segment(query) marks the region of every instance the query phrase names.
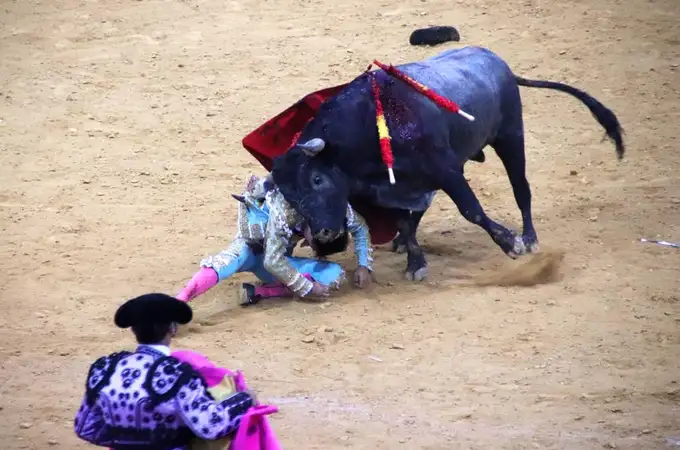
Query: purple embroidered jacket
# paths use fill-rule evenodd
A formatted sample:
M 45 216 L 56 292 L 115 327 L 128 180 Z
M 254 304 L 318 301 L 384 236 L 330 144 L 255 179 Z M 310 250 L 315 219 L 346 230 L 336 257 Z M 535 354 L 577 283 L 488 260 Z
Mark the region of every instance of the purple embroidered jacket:
M 253 404 L 252 396 L 242 391 L 218 404 L 208 392 L 206 384 L 191 366 L 148 347 L 140 346 L 135 353 L 122 352 L 99 358 L 90 368 L 87 378 L 85 395 L 75 420 L 75 432 L 81 438 L 95 445 L 109 447 L 115 450 L 183 450 L 194 435 L 204 439 L 219 439 L 237 430 L 241 418 Z

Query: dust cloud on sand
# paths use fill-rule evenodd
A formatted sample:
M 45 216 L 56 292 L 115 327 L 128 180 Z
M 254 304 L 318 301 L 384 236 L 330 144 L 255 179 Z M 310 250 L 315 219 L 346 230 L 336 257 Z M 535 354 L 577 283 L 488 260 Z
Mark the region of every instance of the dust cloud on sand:
M 472 284 L 479 286 L 522 286 L 527 287 L 542 284 L 547 284 L 554 283 L 560 280 L 562 274 L 561 270 L 565 257 L 565 252 L 558 250 L 542 250 L 541 252 L 529 255 L 507 264 L 500 268 L 493 270 L 487 270 L 482 274 L 474 276 Z

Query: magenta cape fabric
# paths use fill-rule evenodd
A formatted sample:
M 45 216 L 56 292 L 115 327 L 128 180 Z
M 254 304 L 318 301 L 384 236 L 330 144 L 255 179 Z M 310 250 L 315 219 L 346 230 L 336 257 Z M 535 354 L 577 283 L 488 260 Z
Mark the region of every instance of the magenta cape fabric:
M 279 411 L 274 405 L 255 405 L 243 417 L 229 450 L 283 450 L 274 432 L 270 425 L 266 416 Z M 237 390 L 242 391 L 248 389 L 241 370 L 234 373 L 227 369 L 218 367 L 201 354 L 188 350 L 179 350 L 172 353 L 173 357 L 189 364 L 198 371 L 209 387 L 215 386 L 226 376 L 233 376 Z

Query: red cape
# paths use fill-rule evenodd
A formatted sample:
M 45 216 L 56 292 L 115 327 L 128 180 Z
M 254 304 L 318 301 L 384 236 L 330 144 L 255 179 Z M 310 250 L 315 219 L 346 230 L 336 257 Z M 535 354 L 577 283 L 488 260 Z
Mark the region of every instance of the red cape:
M 269 172 L 272 167 L 274 158 L 283 154 L 289 150 L 306 124 L 313 118 L 320 107 L 325 101 L 339 93 L 346 86 L 345 84 L 314 92 L 309 94 L 287 109 L 265 123 L 250 133 L 243 139 L 242 144 Z M 350 201 L 353 207 L 368 222 L 372 243 L 376 245 L 386 244 L 394 239 L 397 233 L 396 217 L 390 211 L 361 201 Z

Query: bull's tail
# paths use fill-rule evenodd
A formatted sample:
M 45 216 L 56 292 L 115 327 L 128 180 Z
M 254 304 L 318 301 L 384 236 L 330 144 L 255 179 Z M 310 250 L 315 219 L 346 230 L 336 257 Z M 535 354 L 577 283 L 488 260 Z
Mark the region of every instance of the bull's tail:
M 622 135 L 623 131 L 617 118 L 613 111 L 606 107 L 596 99 L 585 92 L 571 86 L 557 82 L 534 80 L 530 80 L 515 76 L 515 80 L 519 86 L 552 89 L 567 93 L 575 97 L 585 104 L 592 114 L 606 131 L 607 136 L 614 142 L 618 159 L 622 159 L 624 155 L 625 149 Z

